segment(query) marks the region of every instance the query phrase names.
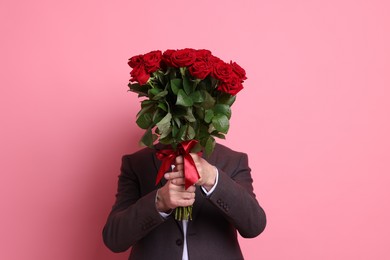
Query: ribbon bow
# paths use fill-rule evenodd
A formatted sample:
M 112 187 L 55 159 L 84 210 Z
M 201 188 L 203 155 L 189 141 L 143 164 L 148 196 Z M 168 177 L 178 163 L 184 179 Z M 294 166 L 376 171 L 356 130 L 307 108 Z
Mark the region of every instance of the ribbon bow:
M 163 176 L 168 170 L 175 161 L 175 157 L 182 155 L 184 160 L 184 167 L 185 189 L 186 189 L 196 183 L 200 177 L 198 172 L 194 161 L 190 153 L 191 149 L 197 144 L 197 140 L 192 140 L 188 141 L 185 141 L 179 144 L 176 151 L 169 149 L 165 149 L 157 151 L 156 155 L 159 160 L 162 160 L 162 164 L 158 172 L 156 179 L 156 185 L 159 183 Z

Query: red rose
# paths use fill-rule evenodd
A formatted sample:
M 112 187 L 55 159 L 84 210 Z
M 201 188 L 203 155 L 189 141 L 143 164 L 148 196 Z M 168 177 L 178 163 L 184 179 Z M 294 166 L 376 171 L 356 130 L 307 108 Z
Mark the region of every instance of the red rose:
M 145 70 L 144 65 L 143 67 L 141 63 L 141 65 L 134 68 L 133 69 L 130 73 L 130 74 L 132 78 L 129 80 L 134 81 L 135 81 L 142 85 L 146 84 L 150 77 L 150 76 Z
M 208 58 L 208 63 L 212 66 L 213 66 L 218 63 L 221 62 L 223 62 L 221 59 L 212 55 Z
M 235 62 L 232 62 L 231 60 L 230 64 L 234 73 L 243 81 L 243 80 L 247 79 L 245 70 Z
M 210 51 L 208 50 L 200 49 L 202 50 L 197 50 L 196 53 L 196 60 L 201 60 L 207 62 L 208 62 L 209 58 L 212 56 Z
M 132 68 L 136 68 L 135 67 L 140 65 L 141 63 L 142 65 L 143 59 L 143 55 L 139 55 L 135 56 L 129 59 L 128 65 Z
M 207 77 L 212 70 L 212 66 L 211 68 L 205 61 L 195 61 L 191 67 L 189 67 L 189 71 L 192 76 L 202 80 Z
M 174 66 L 171 61 L 171 57 L 174 52 L 176 52 L 175 50 L 170 49 L 166 50 L 163 54 L 162 59 L 163 61 L 167 66 L 174 67 Z
M 148 53 L 143 56 L 143 60 L 146 72 L 149 73 L 150 73 L 154 72 L 160 68 L 160 63 L 162 56 L 162 55 L 161 51 L 153 51 Z
M 234 74 L 231 66 L 228 64 L 222 61 L 219 62 L 215 64 L 214 63 L 213 75 L 215 78 L 223 82 L 228 82 Z
M 220 83 L 217 88 L 220 91 L 225 92 L 229 94 L 234 96 L 235 95 L 241 90 L 243 89 L 243 86 L 240 79 L 236 76 L 232 76 L 229 81 Z
M 192 49 L 186 48 L 187 49 L 178 50 L 172 53 L 171 57 L 171 61 L 175 68 L 176 67 L 186 67 L 191 65 L 195 62 L 196 58 L 196 51 Z

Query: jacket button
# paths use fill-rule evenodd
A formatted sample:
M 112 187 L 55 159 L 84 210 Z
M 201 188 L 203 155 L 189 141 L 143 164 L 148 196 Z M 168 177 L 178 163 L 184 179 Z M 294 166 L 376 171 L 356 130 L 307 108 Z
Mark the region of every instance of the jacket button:
M 179 246 L 183 245 L 183 241 L 181 239 L 177 239 L 176 241 L 176 245 Z

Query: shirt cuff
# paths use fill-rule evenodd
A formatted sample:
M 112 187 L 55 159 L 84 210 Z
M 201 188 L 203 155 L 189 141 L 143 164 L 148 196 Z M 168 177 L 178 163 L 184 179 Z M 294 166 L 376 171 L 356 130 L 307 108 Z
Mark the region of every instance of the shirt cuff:
M 210 196 L 213 192 L 215 189 L 217 185 L 219 176 L 219 172 L 217 168 L 215 167 L 214 166 L 216 173 L 216 178 L 215 183 L 211 189 L 209 190 L 211 191 L 207 191 L 202 185 L 201 187 L 206 196 Z
M 169 217 L 171 215 L 172 211 L 168 212 L 170 213 L 160 212 L 158 210 L 158 212 L 162 218 L 163 217 L 165 219 Z

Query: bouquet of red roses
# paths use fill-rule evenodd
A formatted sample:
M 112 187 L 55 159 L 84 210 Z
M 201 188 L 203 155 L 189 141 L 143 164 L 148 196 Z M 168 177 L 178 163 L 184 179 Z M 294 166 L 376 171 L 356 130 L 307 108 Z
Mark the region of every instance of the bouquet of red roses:
M 242 84 L 246 77 L 245 70 L 234 62 L 227 63 L 215 56 L 208 50 L 198 50 L 188 48 L 179 50 L 153 51 L 143 55 L 138 55 L 130 58 L 128 64 L 132 69 L 130 73 L 131 77 L 129 85 L 130 91 L 138 93 L 140 97 L 146 97 L 141 102 L 141 108 L 137 116 L 136 124 L 146 130 L 141 139 L 141 143 L 152 148 L 155 142 L 170 145 L 171 149 L 159 152 L 157 155 L 163 162 L 158 174 L 156 184 L 160 181 L 165 171 L 169 169 L 176 156 L 183 155 L 186 170 L 185 174 L 186 188 L 196 183 L 199 177 L 195 166 L 189 153 L 204 151 L 206 155 L 212 154 L 215 144 L 215 137 L 224 138 L 229 128 L 229 120 L 231 116 L 231 107 L 235 100 L 235 95 L 244 88 Z M 185 219 L 188 212 L 183 213 Z

